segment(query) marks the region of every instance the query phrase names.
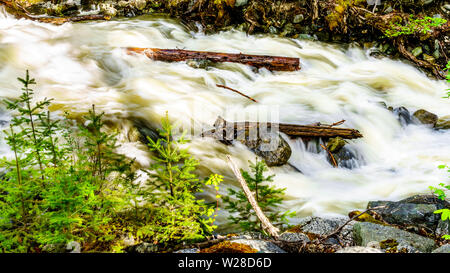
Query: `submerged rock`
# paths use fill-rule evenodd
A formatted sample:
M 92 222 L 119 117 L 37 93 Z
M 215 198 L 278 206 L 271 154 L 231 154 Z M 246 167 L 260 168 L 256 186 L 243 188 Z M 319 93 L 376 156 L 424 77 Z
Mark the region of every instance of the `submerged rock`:
M 360 165 L 357 158 L 356 154 L 351 150 L 345 147 L 342 147 L 338 152 L 333 154 L 334 157 L 337 162 L 338 166 L 344 168 L 352 169 L 359 166 Z
M 419 109 L 421 110 L 417 110 L 413 115 L 420 123 L 434 127 L 436 124 L 438 120 L 438 116 L 434 114 L 423 109 Z
M 397 117 L 397 118 L 402 125 L 404 125 L 404 126 L 412 123 L 412 118 L 410 113 L 405 107 L 401 106 L 402 107 L 399 107 L 392 109 L 392 111 Z
M 143 120 L 134 120 L 133 123 L 134 127 L 131 128 L 127 136 L 129 141 L 140 141 L 145 144 L 149 144 L 147 137 L 151 138 L 153 141 L 157 141 L 160 136 L 158 130 L 152 127 L 146 122 Z
M 417 195 L 397 202 L 385 201 L 373 201 L 369 202 L 367 208 L 373 208 L 379 206 L 385 206 L 385 208 L 377 210 L 377 213 L 381 216 L 384 221 L 388 223 L 407 227 L 410 226 L 426 228 L 434 232 L 441 221 L 439 215 L 434 213 L 435 210 L 445 208 L 449 208 L 450 206 L 448 202 L 440 200 L 431 195 Z
M 387 226 L 380 225 L 367 222 L 358 222 L 353 225 L 353 231 L 354 241 L 357 245 L 362 246 L 366 246 L 370 242 L 375 241 L 379 242 L 391 239 L 395 239 L 399 244 L 410 246 L 423 252 L 430 252 L 437 247 L 436 246 L 434 240 L 412 233 L 391 227 Z

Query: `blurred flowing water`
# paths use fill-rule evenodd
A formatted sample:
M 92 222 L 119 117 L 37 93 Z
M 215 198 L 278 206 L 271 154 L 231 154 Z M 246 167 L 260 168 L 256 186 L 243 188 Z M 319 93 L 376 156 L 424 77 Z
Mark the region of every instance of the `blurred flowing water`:
M 212 125 L 219 114 L 230 120 L 243 113 L 251 117 L 262 107 L 276 111 L 280 122 L 302 124 L 319 122 L 331 124 L 342 119 L 347 120 L 342 127 L 359 129 L 365 138 L 349 141 L 346 147 L 356 155 L 351 168 L 332 168 L 324 151 L 295 139 L 288 140 L 293 152 L 288 165 L 270 168 L 270 173 L 276 174 L 275 185 L 287 188 L 283 208 L 297 211 L 299 217 L 311 215 L 345 215 L 351 210 L 364 208 L 369 200 L 396 200 L 417 193 L 428 193 L 428 186 L 447 181 L 447 172 L 437 169 L 438 165 L 450 162 L 450 131 L 436 131 L 422 125 L 410 124 L 403 127 L 396 115 L 382 106 L 381 101 L 392 107 L 404 106 L 412 112 L 422 108 L 441 116 L 450 115 L 450 100 L 442 98 L 449 85 L 444 81 L 432 80 L 411 65 L 386 58 L 378 59 L 370 56 L 370 52 L 355 46 L 341 46 L 300 39 L 281 38 L 269 35 L 248 35 L 235 30 L 208 35 L 190 30 L 175 20 L 162 17 L 148 16 L 103 22 L 69 23 L 60 26 L 16 19 L 1 10 L 0 15 L 0 98 L 18 98 L 21 86 L 16 77 L 22 77 L 28 68 L 38 84 L 35 88 L 36 99 L 54 98 L 51 110 L 57 114 L 67 110 L 75 117 L 84 115 L 93 103 L 120 130 L 121 152 L 136 158 L 144 167 L 149 165 L 148 152 L 144 145 L 127 137 L 133 120 L 142 119 L 155 126 L 167 110 L 172 120 L 180 123 L 186 128 Z M 180 48 L 221 52 L 300 57 L 302 70 L 294 72 L 270 72 L 264 69 L 257 71 L 245 65 L 229 63 L 219 64 L 207 69 L 194 68 L 183 62 L 173 63 L 153 61 L 143 56 L 127 55 L 123 47 Z M 227 187 L 239 187 L 225 161 L 225 155 L 230 154 L 242 168 L 247 168 L 249 160 L 254 160 L 256 156 L 243 145 L 226 146 L 214 140 L 194 137 L 189 150 L 200 162 L 199 174 L 204 177 L 213 172 L 226 176 L 220 192 L 225 195 Z M 237 89 L 258 100 L 258 105 L 230 91 L 216 87 L 218 83 Z M 225 222 L 226 212 L 222 209 L 218 218 L 219 224 Z M 4 107 L 0 114 L 0 119 L 8 120 L 9 116 Z M 3 156 L 9 152 L 3 142 L 0 149 Z M 209 199 L 215 192 L 204 192 Z

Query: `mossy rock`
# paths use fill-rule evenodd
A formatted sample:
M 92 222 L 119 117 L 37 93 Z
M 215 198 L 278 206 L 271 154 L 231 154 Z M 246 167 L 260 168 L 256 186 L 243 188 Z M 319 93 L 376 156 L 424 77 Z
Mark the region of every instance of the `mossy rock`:
M 338 152 L 345 146 L 346 142 L 343 138 L 340 137 L 330 138 L 327 144 L 327 149 L 332 153 L 336 153 Z
M 435 128 L 438 129 L 442 129 L 446 130 L 450 129 L 450 116 L 444 116 L 446 117 L 439 118 L 435 125 Z
M 202 249 L 201 248 L 200 253 L 256 253 L 259 251 L 249 246 L 244 244 L 226 241 L 225 241 L 214 245 L 208 248 Z
M 419 109 L 421 110 L 417 110 L 413 115 L 420 123 L 434 127 L 438 120 L 438 116 L 434 114 L 423 109 Z
M 365 213 L 354 219 L 355 221 L 364 222 L 368 222 L 383 225 L 388 225 L 383 222 L 376 219 L 371 215 L 367 213 Z M 349 213 L 349 218 L 352 218 L 362 213 L 361 211 L 357 211 L 357 210 Z

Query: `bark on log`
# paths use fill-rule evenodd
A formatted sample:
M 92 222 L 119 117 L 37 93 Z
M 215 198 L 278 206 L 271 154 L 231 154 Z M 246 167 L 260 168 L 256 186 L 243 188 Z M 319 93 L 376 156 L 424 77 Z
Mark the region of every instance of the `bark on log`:
M 255 199 L 240 171 L 236 164 L 232 159 L 230 155 L 227 155 L 228 164 L 232 170 L 234 174 L 240 183 L 246 196 L 248 200 L 255 212 L 257 217 L 261 221 L 262 227 L 267 233 L 275 239 L 278 239 L 279 235 L 279 229 L 273 226 L 269 220 L 264 214 Z
M 278 123 L 263 123 L 263 127 L 268 129 L 275 128 L 289 136 L 294 137 L 303 137 L 307 138 L 316 137 L 326 138 L 341 137 L 345 139 L 354 139 L 363 137 L 361 133 L 358 130 L 345 128 L 337 128 L 332 126 L 308 125 L 301 125 Z M 222 136 L 221 133 L 226 133 L 226 130 L 234 130 L 234 132 L 255 128 L 259 130 L 262 123 L 256 122 L 228 122 L 219 116 L 214 125 L 217 128 L 203 133 L 202 136 L 208 136 L 215 135 Z M 229 133 L 228 136 L 233 136 L 234 134 Z
M 128 54 L 134 53 L 143 54 L 154 60 L 172 62 L 176 62 L 188 60 L 205 59 L 214 62 L 232 62 L 244 64 L 256 67 L 257 68 L 265 68 L 271 71 L 295 71 L 300 69 L 300 63 L 299 58 L 286 57 L 272 56 L 239 54 L 223 53 L 200 51 L 196 51 L 176 49 L 141 48 L 127 48 Z
M 3 4 L 6 8 L 7 12 L 13 15 L 20 20 L 22 18 L 34 21 L 37 21 L 45 23 L 50 23 L 58 25 L 68 22 L 74 22 L 90 20 L 110 20 L 111 18 L 110 16 L 102 15 L 96 14 L 98 15 L 87 15 L 68 17 L 44 17 L 40 16 L 38 17 L 31 14 L 24 8 L 20 5 L 12 1 L 4 0 L 0 0 L 0 4 Z

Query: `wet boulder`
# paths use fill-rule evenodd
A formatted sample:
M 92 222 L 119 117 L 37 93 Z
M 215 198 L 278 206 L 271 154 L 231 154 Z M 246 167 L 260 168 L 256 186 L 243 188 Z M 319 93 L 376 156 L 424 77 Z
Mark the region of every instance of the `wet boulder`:
M 348 219 L 341 217 L 332 217 L 328 218 L 316 217 L 310 217 L 312 216 L 300 219 L 299 224 L 287 230 L 291 232 L 305 233 L 311 235 L 325 236 L 331 234 L 345 223 L 346 223 Z M 350 222 L 342 228 L 338 235 L 341 239 L 342 244 L 351 245 L 353 242 L 352 230 L 353 222 Z M 333 243 L 337 244 L 340 242 L 332 242 L 333 237 L 328 239 L 327 243 L 333 244 Z
M 450 208 L 450 203 L 439 199 L 432 195 L 417 195 L 397 202 L 385 201 L 373 201 L 369 202 L 367 208 L 373 208 L 379 206 L 383 206 L 385 207 L 376 211 L 386 223 L 407 227 L 413 227 L 426 228 L 434 232 L 438 226 L 440 221 L 440 216 L 434 213 L 435 210 L 446 208 Z
M 423 109 L 421 109 L 414 112 L 413 116 L 422 124 L 428 125 L 432 127 L 434 127 L 436 124 L 438 120 L 438 116 L 434 114 Z
M 338 166 L 343 168 L 352 169 L 360 166 L 360 163 L 356 155 L 352 150 L 345 147 L 342 147 L 338 152 L 333 154 Z
M 136 141 L 140 141 L 145 144 L 148 144 L 149 142 L 147 138 L 148 137 L 151 139 L 156 142 L 160 136 L 158 130 L 150 125 L 149 124 L 149 123 L 143 120 L 139 119 L 138 120 L 134 120 L 133 123 L 134 127 L 131 127 L 127 135 L 129 141 L 134 142 Z
M 202 133 L 202 136 L 212 137 L 227 145 L 233 144 L 236 140 L 246 146 L 257 155 L 263 158 L 268 166 L 280 166 L 287 163 L 292 153 L 292 151 L 289 145 L 278 132 L 267 131 L 259 127 L 255 130 L 240 126 L 240 127 L 235 128 L 232 123 L 228 123 L 223 118 L 219 117 L 214 124 L 215 129 Z
M 412 118 L 410 113 L 405 107 L 401 106 L 400 107 L 394 108 L 393 107 L 392 111 L 397 117 L 397 118 L 402 125 L 407 125 L 412 123 Z
M 434 250 L 432 253 L 450 253 L 450 244 L 446 244 Z
M 338 152 L 345 146 L 346 142 L 345 140 L 340 137 L 336 137 L 328 140 L 327 145 L 327 149 L 332 153 L 336 153 Z
M 292 151 L 288 143 L 277 133 L 270 133 L 259 136 L 255 139 L 251 139 L 247 138 L 238 140 L 247 147 L 251 150 L 257 155 L 263 158 L 268 166 L 280 166 L 286 164 L 290 157 L 292 153 Z
M 367 222 L 358 222 L 353 225 L 353 231 L 354 241 L 356 245 L 361 246 L 367 246 L 369 242 L 374 242 L 372 241 L 380 242 L 388 240 L 395 240 L 405 248 L 407 246 L 411 247 L 411 249 L 416 249 L 422 252 L 431 252 L 437 247 L 434 240 L 412 233 L 388 226 L 385 226 Z
M 445 130 L 446 130 L 450 129 L 450 116 L 444 116 L 446 117 L 439 118 L 436 123 L 435 126 L 436 129 Z

